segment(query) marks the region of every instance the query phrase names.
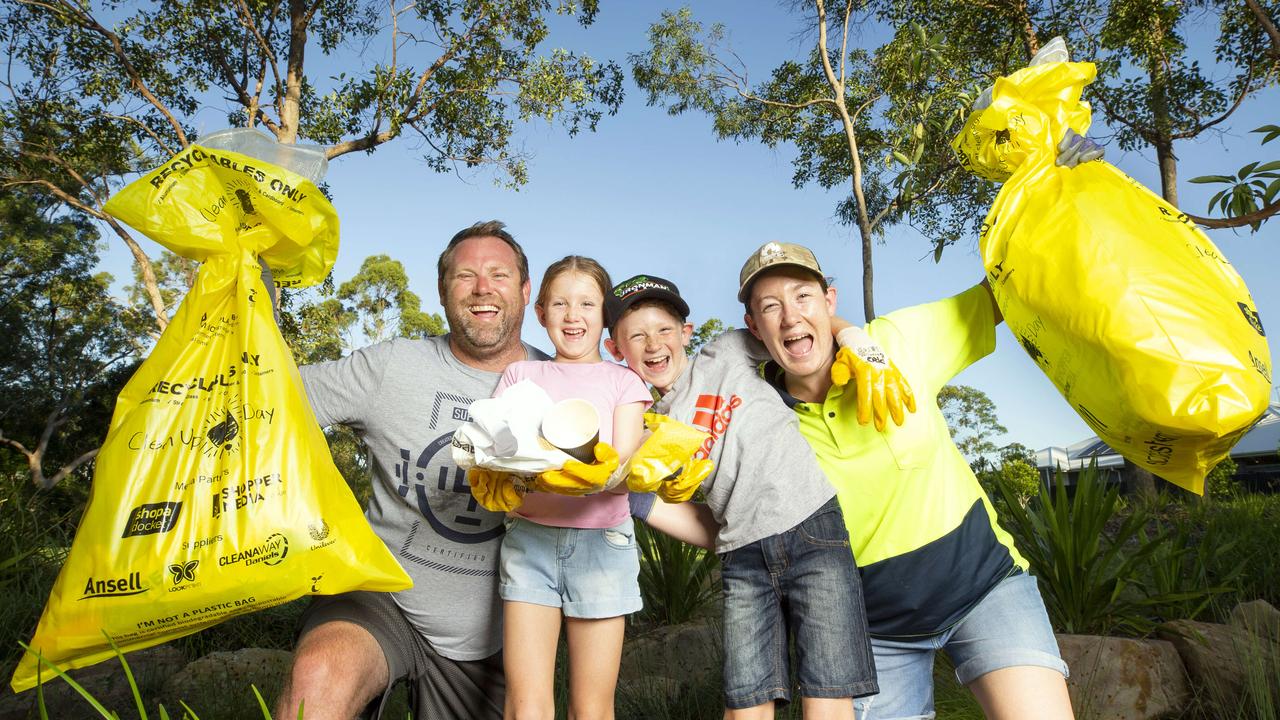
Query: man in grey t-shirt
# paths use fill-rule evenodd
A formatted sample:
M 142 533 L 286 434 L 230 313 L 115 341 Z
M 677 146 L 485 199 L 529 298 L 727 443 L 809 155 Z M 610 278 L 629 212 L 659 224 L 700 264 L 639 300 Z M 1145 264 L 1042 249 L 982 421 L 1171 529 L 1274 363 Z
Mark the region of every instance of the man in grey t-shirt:
M 409 679 L 419 718 L 501 718 L 505 692 L 501 655 L 501 610 L 496 589 L 502 517 L 476 505 L 462 471 L 452 464 L 449 442 L 456 427 L 467 420 L 470 401 L 490 396 L 507 364 L 546 356 L 521 342 L 519 333 L 531 288 L 525 253 L 499 221 L 475 224 L 454 236 L 438 260 L 439 292 L 451 333 L 426 340 L 397 339 L 363 348 L 342 359 L 301 368 L 306 392 L 321 426 L 342 423 L 354 428 L 368 446 L 374 487 L 366 517 L 414 581 L 414 588 L 397 593 L 356 593 L 316 599 L 307 612 L 289 678 L 277 708 L 276 717 L 296 717 L 303 702 L 307 719 L 352 718 L 402 677 Z

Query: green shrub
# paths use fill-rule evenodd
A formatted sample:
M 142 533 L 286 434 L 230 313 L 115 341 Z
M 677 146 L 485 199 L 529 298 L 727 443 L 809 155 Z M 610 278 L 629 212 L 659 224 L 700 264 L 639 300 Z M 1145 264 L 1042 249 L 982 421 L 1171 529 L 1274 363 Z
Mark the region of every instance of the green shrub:
M 1244 492 L 1240 482 L 1235 476 L 1238 469 L 1236 463 L 1228 456 L 1212 469 L 1205 478 L 1204 491 L 1204 497 L 1219 501 L 1225 501 L 1239 496 Z
M 1068 497 L 1064 476 L 1059 472 L 1051 489 L 1044 487 L 1023 509 L 1014 489 L 999 481 L 996 487 L 1008 506 L 1009 531 L 1038 581 L 1053 626 L 1061 632 L 1085 634 L 1146 634 L 1155 627 L 1149 611 L 1153 603 L 1172 601 L 1168 598 L 1153 597 L 1141 586 L 1144 567 L 1170 537 L 1167 531 L 1148 538 L 1144 534 L 1147 512 L 1135 505 L 1108 536 L 1107 529 L 1119 507 L 1119 487 L 1106 487 L 1093 466 L 1080 474 L 1073 497 Z
M 638 614 L 644 620 L 668 624 L 679 624 L 691 619 L 718 598 L 718 587 L 713 581 L 713 572 L 719 562 L 715 554 L 687 544 L 650 529 L 642 523 L 636 523 L 637 542 L 641 551 L 641 562 L 639 582 L 645 608 Z
M 1203 533 L 1204 538 L 1212 535 L 1232 541 L 1232 552 L 1206 559 L 1205 576 L 1209 584 L 1232 586 L 1236 592 L 1223 598 L 1220 615 L 1224 615 L 1236 602 L 1262 599 L 1280 608 L 1280 513 L 1280 495 L 1245 494 L 1228 500 L 1209 503 L 1191 503 L 1185 508 L 1187 524 Z M 1190 542 L 1201 543 L 1202 537 L 1194 537 Z

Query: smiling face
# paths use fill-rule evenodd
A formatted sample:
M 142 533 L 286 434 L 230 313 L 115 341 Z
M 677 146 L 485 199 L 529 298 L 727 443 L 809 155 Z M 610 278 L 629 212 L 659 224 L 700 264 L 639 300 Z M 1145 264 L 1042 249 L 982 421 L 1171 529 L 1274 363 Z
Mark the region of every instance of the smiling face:
M 647 383 L 657 389 L 660 394 L 666 394 L 683 373 L 688 361 L 683 348 L 691 341 L 693 326 L 674 315 L 660 303 L 641 304 L 626 313 L 615 325 L 605 345 L 616 360 L 623 361 Z
M 550 339 L 556 350 L 555 362 L 600 362 L 602 358 L 599 351 L 600 340 L 603 330 L 603 312 L 604 294 L 596 280 L 584 273 L 569 270 L 557 274 L 542 290 L 542 298 L 535 308 L 539 321 L 547 330 Z
M 806 270 L 785 266 L 760 276 L 751 284 L 748 311 L 744 319 L 752 333 L 763 342 L 773 358 L 787 374 L 789 387 L 794 381 L 824 386 L 829 383 L 829 374 L 834 354 L 834 341 L 831 328 L 831 319 L 834 315 L 836 294 L 834 288 L 823 289 L 817 278 Z
M 531 291 L 528 281 L 521 281 L 516 254 L 508 244 L 495 237 L 473 237 L 463 241 L 454 248 L 446 276 L 441 279 L 442 303 L 450 330 L 451 346 L 460 358 L 482 362 L 513 351 L 520 346 L 519 330 Z

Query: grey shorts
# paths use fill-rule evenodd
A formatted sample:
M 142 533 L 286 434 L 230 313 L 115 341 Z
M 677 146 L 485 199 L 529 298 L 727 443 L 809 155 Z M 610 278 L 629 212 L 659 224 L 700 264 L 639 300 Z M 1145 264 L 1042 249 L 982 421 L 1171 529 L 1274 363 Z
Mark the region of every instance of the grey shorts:
M 370 632 L 383 651 L 388 664 L 390 681 L 381 698 L 377 698 L 366 708 L 364 716 L 376 720 L 382 716 L 382 707 L 396 682 L 403 677 L 407 682 L 415 718 L 437 720 L 502 719 L 506 686 L 501 652 L 478 661 L 458 661 L 439 655 L 408 622 L 389 594 L 377 592 L 354 592 L 340 595 L 315 597 L 303 615 L 301 635 L 321 624 L 333 621 L 351 622 Z

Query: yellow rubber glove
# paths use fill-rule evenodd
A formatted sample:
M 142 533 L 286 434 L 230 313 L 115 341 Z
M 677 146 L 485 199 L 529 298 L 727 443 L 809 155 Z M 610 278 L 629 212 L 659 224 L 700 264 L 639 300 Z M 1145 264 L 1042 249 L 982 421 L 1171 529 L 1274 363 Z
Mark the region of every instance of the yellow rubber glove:
M 482 507 L 495 512 L 507 512 L 517 509 L 522 505 L 525 488 L 524 484 L 515 476 L 510 473 L 479 467 L 473 467 L 467 471 L 467 480 L 473 496 Z
M 604 442 L 599 442 L 595 445 L 594 452 L 596 462 L 589 464 L 573 459 L 566 462 L 563 469 L 545 471 L 537 476 L 534 489 L 565 495 L 576 496 L 590 494 L 603 490 L 613 472 L 619 467 L 619 456 L 617 451 Z
M 629 464 L 627 481 L 628 489 L 635 492 L 658 492 L 664 499 L 684 496 L 681 500 L 669 500 L 669 502 L 682 502 L 689 497 L 715 465 L 706 460 L 694 460 L 693 455 L 699 451 L 709 436 L 706 432 L 659 414 L 645 413 L 644 420 L 652 433 L 632 456 Z
M 837 338 L 840 348 L 831 369 L 832 382 L 841 387 L 853 379 L 855 383 L 858 422 L 864 425 L 873 420 L 878 431 L 883 431 L 890 416 L 899 427 L 905 420 L 904 406 L 907 412 L 916 412 L 916 405 L 914 395 L 907 381 L 884 351 L 862 328 L 854 326 L 841 331 Z
M 690 459 L 679 474 L 664 480 L 656 491 L 658 496 L 667 503 L 683 503 L 690 499 L 706 477 L 714 470 L 714 462 L 708 459 Z
M 631 457 L 628 467 L 627 485 L 629 490 L 635 492 L 656 492 L 663 481 L 677 472 L 703 444 L 708 437 L 707 433 L 659 414 L 647 412 L 644 416 L 645 423 L 651 433 Z

